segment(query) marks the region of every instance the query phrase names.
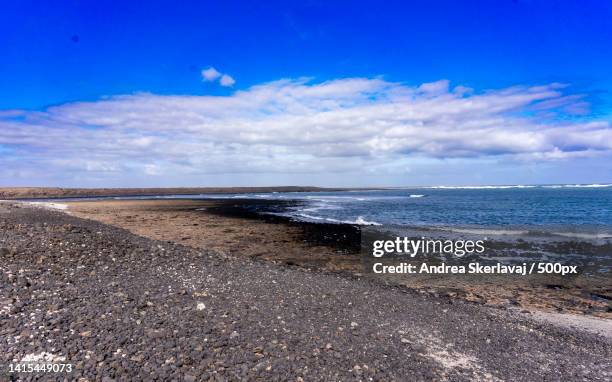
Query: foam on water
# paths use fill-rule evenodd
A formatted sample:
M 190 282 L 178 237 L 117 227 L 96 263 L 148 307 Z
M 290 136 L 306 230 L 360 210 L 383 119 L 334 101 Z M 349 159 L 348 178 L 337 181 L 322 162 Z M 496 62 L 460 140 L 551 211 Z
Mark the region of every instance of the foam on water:
M 447 227 L 443 228 L 437 228 L 440 230 L 453 232 L 460 233 L 472 234 L 477 235 L 493 235 L 491 236 L 500 235 L 513 235 L 511 236 L 525 235 L 530 232 L 527 230 L 523 230 L 501 229 L 488 229 L 466 228 L 456 228 Z
M 362 216 L 358 216 L 355 220 L 340 220 L 332 218 L 318 216 L 301 213 L 299 213 L 294 216 L 302 217 L 307 220 L 318 221 L 323 221 L 332 223 L 345 224 L 349 224 L 371 226 L 380 226 L 381 224 L 377 222 L 365 220 Z
M 493 185 L 484 185 L 482 186 L 439 186 L 425 187 L 423 188 L 440 189 L 464 189 L 468 190 L 473 189 L 473 190 L 488 189 L 511 189 L 515 188 L 519 189 L 528 188 L 535 188 L 539 186 L 510 185 L 501 185 L 497 186 Z
M 591 240 L 598 240 L 612 238 L 612 233 L 606 233 L 608 232 L 601 233 L 597 233 L 575 232 L 552 232 L 552 234 L 564 237 Z
M 561 188 L 601 188 L 612 187 L 612 184 L 560 184 L 556 185 L 486 185 L 464 186 L 427 186 L 421 188 L 438 189 L 447 189 L 451 190 L 455 189 L 470 190 L 484 190 L 491 189 L 489 190 L 502 189 L 520 189 L 543 188 L 550 188 L 554 189 Z
M 25 202 L 29 205 L 41 208 L 51 209 L 60 210 L 65 210 L 69 207 L 66 204 L 50 202 Z

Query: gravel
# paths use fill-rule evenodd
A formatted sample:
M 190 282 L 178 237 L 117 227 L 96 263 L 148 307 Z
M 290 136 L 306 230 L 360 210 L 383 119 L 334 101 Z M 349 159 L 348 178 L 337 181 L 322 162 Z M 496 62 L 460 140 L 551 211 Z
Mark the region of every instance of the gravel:
M 411 380 L 478 380 L 547 381 L 594 380 L 609 381 L 612 377 L 612 342 L 609 338 L 524 317 L 515 313 L 381 285 L 375 282 L 201 251 L 171 243 L 150 240 L 113 227 L 58 212 L 6 203 L 0 206 L 0 378 L 76 380 L 83 378 L 91 381 L 174 380 L 179 381 L 274 380 Z M 9 363 L 37 359 L 43 362 L 72 363 L 73 371 L 68 374 L 8 374 Z

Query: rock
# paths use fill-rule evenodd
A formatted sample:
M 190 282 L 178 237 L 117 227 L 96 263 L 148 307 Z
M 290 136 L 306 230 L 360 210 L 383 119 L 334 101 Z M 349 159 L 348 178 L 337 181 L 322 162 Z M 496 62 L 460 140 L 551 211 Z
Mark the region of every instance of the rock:
M 86 331 L 84 331 L 79 333 L 80 336 L 83 337 L 91 337 L 92 331 L 90 330 Z

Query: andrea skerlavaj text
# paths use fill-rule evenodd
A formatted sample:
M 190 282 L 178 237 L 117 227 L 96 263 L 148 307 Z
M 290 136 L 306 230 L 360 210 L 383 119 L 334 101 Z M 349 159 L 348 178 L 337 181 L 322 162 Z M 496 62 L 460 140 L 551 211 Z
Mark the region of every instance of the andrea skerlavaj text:
M 363 271 L 373 277 L 384 278 L 386 282 L 394 282 L 410 286 L 440 287 L 464 289 L 465 284 L 469 282 L 474 287 L 480 283 L 497 287 L 498 292 L 515 284 L 532 289 L 539 287 L 562 291 L 571 290 L 578 285 L 585 286 L 598 285 L 604 282 L 606 266 L 604 257 L 599 263 L 597 256 L 581 257 L 568 255 L 576 251 L 572 242 L 531 237 L 506 235 L 502 237 L 492 237 L 480 231 L 463 230 L 456 232 L 411 229 L 404 226 L 363 226 L 362 231 L 361 254 Z M 595 253 L 601 249 L 597 246 L 590 247 L 581 242 L 581 251 L 591 250 Z

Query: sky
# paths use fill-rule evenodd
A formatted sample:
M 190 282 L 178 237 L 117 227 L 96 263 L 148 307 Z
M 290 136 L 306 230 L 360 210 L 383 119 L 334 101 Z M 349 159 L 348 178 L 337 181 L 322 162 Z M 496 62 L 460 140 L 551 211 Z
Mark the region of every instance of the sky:
M 277 185 L 380 186 L 574 183 L 612 183 L 612 3 L 603 1 L 334 1 L 234 2 L 148 1 L 36 1 L 4 3 L 0 18 L 0 186 L 120 187 Z

